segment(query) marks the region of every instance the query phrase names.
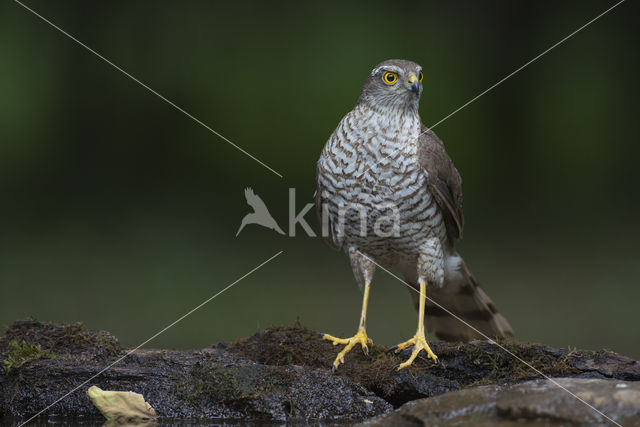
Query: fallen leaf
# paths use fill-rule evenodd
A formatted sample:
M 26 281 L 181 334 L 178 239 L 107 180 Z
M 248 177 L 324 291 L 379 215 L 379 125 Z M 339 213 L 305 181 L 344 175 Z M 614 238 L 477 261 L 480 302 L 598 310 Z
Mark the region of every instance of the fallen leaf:
M 141 394 L 133 392 L 113 391 L 106 391 L 101 389 L 96 386 L 92 386 L 87 390 L 87 394 L 93 403 L 107 420 L 109 422 L 125 423 L 132 422 L 153 420 L 157 418 L 155 410 L 146 402 Z

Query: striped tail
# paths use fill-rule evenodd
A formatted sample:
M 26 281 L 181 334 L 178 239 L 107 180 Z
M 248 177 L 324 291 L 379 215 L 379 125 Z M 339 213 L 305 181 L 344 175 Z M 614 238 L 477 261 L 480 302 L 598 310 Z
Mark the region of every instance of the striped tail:
M 513 337 L 514 333 L 508 322 L 498 311 L 496 307 L 488 296 L 481 288 L 460 256 L 457 253 L 447 259 L 445 270 L 445 282 L 442 288 L 432 288 L 428 290 L 427 297 L 433 300 L 490 338 L 500 338 Z M 425 325 L 428 331 L 433 332 L 439 339 L 447 341 L 469 341 L 475 339 L 484 339 L 486 338 L 427 299 L 425 314 Z M 418 302 L 415 295 L 414 302 Z

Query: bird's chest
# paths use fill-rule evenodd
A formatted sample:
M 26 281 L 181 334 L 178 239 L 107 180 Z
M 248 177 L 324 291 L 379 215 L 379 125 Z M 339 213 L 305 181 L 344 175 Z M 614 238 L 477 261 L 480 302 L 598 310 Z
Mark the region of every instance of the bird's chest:
M 326 205 L 323 209 L 333 227 L 332 233 L 357 247 L 366 248 L 372 256 L 400 252 L 413 254 L 418 246 L 430 233 L 431 224 L 424 220 L 435 210 L 432 198 L 427 189 L 427 175 L 420 165 L 417 148 L 420 126 L 419 121 L 393 125 L 379 121 L 353 122 L 347 118 L 340 125 L 326 146 L 319 165 L 319 190 Z
M 404 120 L 396 120 L 374 116 L 350 120 L 346 119 L 339 127 L 327 145 L 324 172 L 332 174 L 334 185 L 331 192 L 334 199 L 346 203 L 358 203 L 370 206 L 388 203 L 395 203 L 423 186 L 426 176 L 419 163 L 417 148 L 420 126 L 420 121 L 411 118 Z

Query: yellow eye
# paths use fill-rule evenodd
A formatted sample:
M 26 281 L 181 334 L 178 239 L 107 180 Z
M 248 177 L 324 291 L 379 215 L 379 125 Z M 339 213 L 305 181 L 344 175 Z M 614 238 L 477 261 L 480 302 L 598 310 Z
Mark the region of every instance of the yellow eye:
M 422 82 L 423 78 L 423 74 L 422 71 L 420 71 L 418 79 L 419 79 L 419 82 Z
M 397 80 L 397 74 L 392 72 L 385 72 L 383 76 L 383 80 L 386 84 L 390 85 L 394 84 Z

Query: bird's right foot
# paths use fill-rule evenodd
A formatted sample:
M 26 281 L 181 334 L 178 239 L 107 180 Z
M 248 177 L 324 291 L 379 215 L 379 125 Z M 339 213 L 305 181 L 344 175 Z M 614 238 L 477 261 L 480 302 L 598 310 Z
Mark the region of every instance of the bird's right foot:
M 322 334 L 322 338 L 332 342 L 334 346 L 339 344 L 347 346 L 340 352 L 339 352 L 334 361 L 332 367 L 332 371 L 334 371 L 338 368 L 340 364 L 344 363 L 344 357 L 356 344 L 360 344 L 365 355 L 368 356 L 368 345 L 373 344 L 373 341 L 367 336 L 365 328 L 361 327 L 353 337 L 344 339 L 335 337 L 328 334 Z

